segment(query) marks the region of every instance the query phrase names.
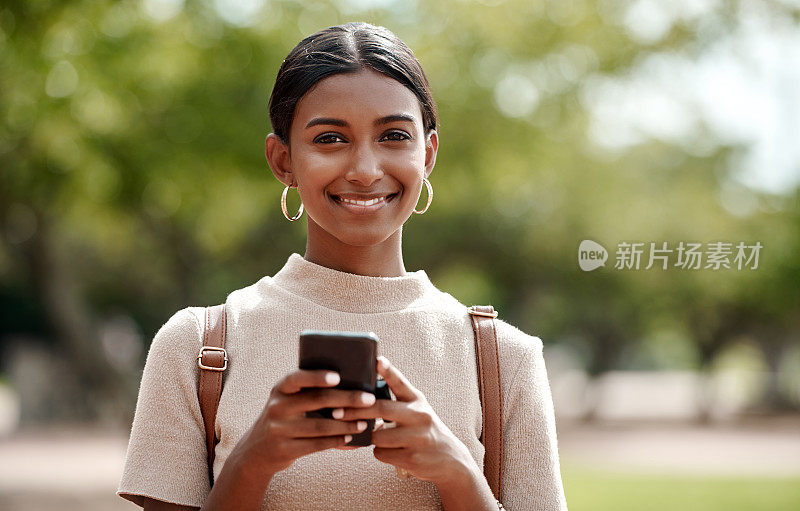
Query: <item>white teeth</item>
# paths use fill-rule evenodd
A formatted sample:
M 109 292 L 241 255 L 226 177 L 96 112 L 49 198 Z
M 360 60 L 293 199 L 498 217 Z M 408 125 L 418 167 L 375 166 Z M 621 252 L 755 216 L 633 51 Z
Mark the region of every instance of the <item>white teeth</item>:
M 340 198 L 342 202 L 363 206 L 369 206 L 377 203 L 386 199 L 386 196 L 383 196 L 365 201 L 353 200 L 352 199 Z

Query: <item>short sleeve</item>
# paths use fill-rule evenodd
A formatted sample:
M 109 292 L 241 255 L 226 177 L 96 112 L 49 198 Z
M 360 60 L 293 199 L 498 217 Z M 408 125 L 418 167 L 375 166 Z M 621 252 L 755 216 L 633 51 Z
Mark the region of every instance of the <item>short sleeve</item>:
M 503 506 L 510 511 L 566 511 L 567 507 L 561 478 L 554 410 L 542 349 L 542 341 L 537 337 L 530 336 L 511 326 L 504 324 L 498 327 L 501 355 L 509 371 L 503 374 L 504 451 L 503 456 Z M 508 342 L 503 343 L 503 336 Z
M 144 369 L 122 475 L 117 494 L 143 507 L 145 497 L 186 506 L 201 507 L 210 491 L 204 429 L 197 394 L 199 372 L 196 357 L 201 345 L 201 325 L 194 311 L 187 308 L 173 315 L 157 333 L 150 347 Z

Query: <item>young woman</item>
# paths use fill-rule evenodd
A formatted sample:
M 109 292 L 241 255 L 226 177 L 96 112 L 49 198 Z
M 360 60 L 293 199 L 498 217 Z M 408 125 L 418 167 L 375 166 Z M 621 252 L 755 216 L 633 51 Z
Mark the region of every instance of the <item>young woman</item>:
M 359 22 L 322 30 L 298 43 L 280 67 L 269 105 L 273 132 L 266 139 L 266 156 L 273 173 L 285 186 L 282 204 L 286 218 L 294 221 L 307 211 L 308 236 L 305 255 L 292 254 L 280 271 L 230 295 L 226 299 L 229 365 L 217 415 L 213 488 L 209 480 L 204 430 L 197 397 L 197 355 L 203 335 L 203 308 L 187 308 L 177 313 L 157 332 L 146 361 L 119 494 L 147 509 L 209 509 L 474 510 L 566 510 L 559 468 L 553 407 L 539 339 L 496 319 L 503 401 L 503 504 L 496 502 L 483 474 L 483 449 L 474 335 L 466 306 L 434 286 L 424 271 L 406 272 L 402 255 L 402 227 L 414 213 L 425 213 L 434 194 L 428 179 L 434 167 L 438 145 L 436 108 L 423 69 L 406 45 L 387 29 Z M 339 377 L 334 372 L 298 370 L 298 336 L 303 329 L 375 332 L 381 340 L 378 368 L 397 400 L 376 402 L 372 394 L 334 389 Z M 394 426 L 373 431 L 373 447 L 343 447 L 371 418 L 379 418 Z M 294 217 L 286 209 L 286 191 L 295 187 L 303 203 Z M 305 411 L 334 407 L 334 419 L 306 418 Z M 427 206 L 415 211 L 424 184 L 427 189 Z

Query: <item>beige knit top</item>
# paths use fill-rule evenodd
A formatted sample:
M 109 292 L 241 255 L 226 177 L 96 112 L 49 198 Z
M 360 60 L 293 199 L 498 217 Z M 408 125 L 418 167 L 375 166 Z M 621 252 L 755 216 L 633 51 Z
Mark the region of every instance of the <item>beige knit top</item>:
M 482 420 L 478 388 L 474 333 L 466 307 L 451 296 L 437 289 L 422 270 L 399 277 L 370 277 L 341 272 L 306 261 L 302 256 L 293 253 L 279 272 L 227 296 L 229 365 L 216 421 L 217 445 L 213 473 L 218 477 L 229 454 L 263 409 L 273 385 L 298 365 L 298 337 L 303 329 L 375 332 L 379 338 L 379 353 L 387 357 L 426 397 L 438 416 L 468 448 L 479 467 L 483 466 L 484 449 L 479 440 Z M 203 308 L 193 307 L 178 311 L 156 334 L 146 360 L 122 478 L 117 494 L 142 506 L 144 496 L 183 505 L 201 507 L 210 491 L 203 423 L 197 396 L 199 372 L 196 358 L 201 344 Z M 498 319 L 497 324 L 504 405 L 503 505 L 510 510 L 566 510 L 560 473 L 553 406 L 543 357 L 541 341 Z M 430 510 L 442 508 L 435 484 L 413 478 L 399 480 L 394 467 L 374 459 L 371 446 L 348 451 L 331 449 L 299 458 L 288 468 L 274 475 L 264 496 L 262 510 Z

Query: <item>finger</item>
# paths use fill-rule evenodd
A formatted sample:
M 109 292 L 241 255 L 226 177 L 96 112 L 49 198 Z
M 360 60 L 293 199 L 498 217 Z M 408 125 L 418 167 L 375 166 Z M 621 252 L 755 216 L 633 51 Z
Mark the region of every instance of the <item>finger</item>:
M 298 392 L 304 388 L 317 387 L 335 387 L 340 381 L 340 377 L 338 373 L 332 371 L 322 370 L 304 370 L 300 369 L 292 372 L 285 376 L 275 387 L 279 391 L 285 394 L 293 394 Z
M 379 356 L 377 360 L 377 369 L 379 374 L 384 378 L 390 389 L 394 394 L 398 401 L 412 401 L 417 399 L 417 390 L 396 367 L 394 367 L 384 356 Z
M 342 409 L 342 413 L 336 415 L 341 416 L 341 420 L 349 421 L 361 419 L 381 419 L 385 422 L 396 422 L 407 423 L 414 422 L 416 414 L 406 403 L 386 400 L 378 400 L 375 404 L 369 407 L 355 408 L 348 408 Z
M 373 450 L 373 454 L 375 458 L 382 462 L 408 469 L 407 462 L 409 455 L 408 451 L 406 449 L 398 448 L 387 448 L 375 447 Z
M 289 396 L 283 404 L 287 414 L 299 414 L 305 412 L 317 410 L 324 408 L 361 408 L 370 406 L 374 404 L 376 399 L 374 395 L 368 392 L 336 389 L 307 389 Z
M 373 431 L 372 436 L 372 442 L 376 447 L 387 448 L 406 448 L 417 444 L 416 439 L 418 440 L 421 432 L 417 428 L 401 427 L 396 428 L 388 428 L 377 431 Z
M 321 418 L 302 418 L 295 420 L 276 422 L 275 429 L 278 434 L 292 438 L 308 438 L 330 436 L 341 436 L 347 434 L 356 434 L 364 431 L 368 425 L 367 421 L 362 420 L 356 421 L 343 421 Z

